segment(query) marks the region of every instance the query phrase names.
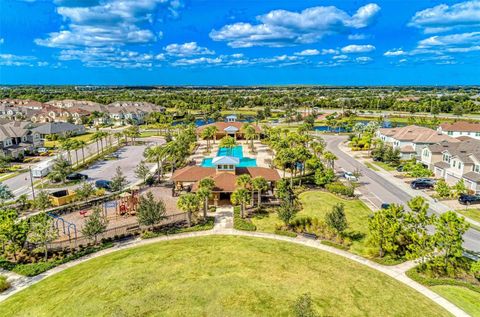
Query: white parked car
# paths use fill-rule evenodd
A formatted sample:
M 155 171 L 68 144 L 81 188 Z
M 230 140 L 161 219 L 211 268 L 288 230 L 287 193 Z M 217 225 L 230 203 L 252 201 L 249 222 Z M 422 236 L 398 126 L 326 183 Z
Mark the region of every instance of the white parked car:
M 347 180 L 357 182 L 358 180 L 358 178 L 350 172 L 346 172 L 345 171 L 344 176 Z

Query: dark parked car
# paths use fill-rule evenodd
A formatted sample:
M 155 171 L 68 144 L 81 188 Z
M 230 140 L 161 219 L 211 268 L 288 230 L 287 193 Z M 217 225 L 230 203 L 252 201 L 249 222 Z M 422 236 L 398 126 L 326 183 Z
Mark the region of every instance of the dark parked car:
M 403 170 L 404 166 L 402 165 L 399 166 L 395 169 L 399 172 L 403 172 Z
M 84 174 L 74 172 L 66 176 L 66 179 L 71 181 L 76 180 L 87 180 L 88 178 L 88 176 Z
M 476 204 L 480 204 L 480 195 L 464 195 L 466 194 L 462 195 L 458 198 L 459 203 L 465 205 Z
M 391 205 L 388 203 L 382 203 L 381 205 L 381 209 L 386 209 L 390 208 Z
M 98 188 L 105 189 L 110 191 L 111 189 L 111 183 L 113 182 L 106 180 L 98 180 L 95 182 L 95 186 Z
M 435 185 L 435 181 L 431 179 L 427 178 L 421 178 L 414 180 L 410 185 L 412 189 L 430 189 L 434 187 Z

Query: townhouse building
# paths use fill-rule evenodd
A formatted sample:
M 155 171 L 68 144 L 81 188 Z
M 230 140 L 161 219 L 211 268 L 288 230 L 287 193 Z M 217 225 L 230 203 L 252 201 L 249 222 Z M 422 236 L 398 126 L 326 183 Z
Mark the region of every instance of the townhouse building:
M 434 172 L 435 177 L 440 178 L 444 178 L 447 183 L 452 185 L 463 179 L 468 189 L 475 192 L 480 192 L 480 140 L 474 139 L 470 137 L 463 136 L 458 138 L 456 142 L 443 141 L 436 144 L 430 145 L 423 149 L 420 161 Z
M 38 147 L 42 146 L 43 142 L 39 133 L 34 130 L 34 126 L 31 122 L 19 121 L 11 121 L 0 124 L 0 155 L 16 158 L 28 151 L 32 152 Z
M 480 122 L 457 121 L 452 123 L 443 123 L 438 127 L 438 131 L 439 131 L 443 134 L 453 137 L 458 138 L 456 137 L 467 136 L 476 139 L 480 140 Z
M 395 128 L 379 128 L 376 136 L 381 139 L 385 143 L 390 145 L 395 149 L 399 149 L 401 158 L 402 160 L 406 160 L 414 158 L 420 158 L 422 154 L 423 149 L 429 146 L 443 141 L 454 142 L 460 142 L 459 140 L 432 129 L 424 127 L 412 125 Z

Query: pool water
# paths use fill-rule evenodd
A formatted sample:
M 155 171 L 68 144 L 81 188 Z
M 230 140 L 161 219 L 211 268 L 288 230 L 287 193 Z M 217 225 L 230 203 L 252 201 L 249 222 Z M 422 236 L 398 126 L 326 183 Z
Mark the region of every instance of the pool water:
M 252 158 L 244 157 L 243 154 L 243 150 L 242 146 L 237 146 L 232 149 L 226 148 L 219 148 L 218 153 L 217 151 L 217 156 L 233 156 L 239 158 L 240 160 L 238 167 L 256 167 L 256 159 Z M 211 167 L 211 168 L 215 167 L 212 163 L 213 158 L 204 158 L 202 161 L 201 166 L 204 167 Z

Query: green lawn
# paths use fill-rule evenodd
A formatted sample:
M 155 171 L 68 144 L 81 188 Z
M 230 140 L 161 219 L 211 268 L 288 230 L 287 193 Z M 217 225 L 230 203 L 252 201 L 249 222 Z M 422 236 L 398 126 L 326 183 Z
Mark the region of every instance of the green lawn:
M 461 308 L 472 316 L 480 316 L 480 293 L 461 286 L 441 285 L 436 286 L 431 286 L 432 290 L 444 297 L 451 302 Z
M 85 134 L 73 137 L 68 138 L 71 140 L 73 140 L 84 141 L 88 143 L 90 141 L 93 134 L 94 133 L 85 133 Z M 58 140 L 56 141 L 47 141 L 47 139 L 44 143 L 44 146 L 47 147 L 54 147 L 59 146 L 60 142 Z
M 320 316 L 448 316 L 447 312 L 417 292 L 379 272 L 343 258 L 314 249 L 285 242 L 254 238 L 219 236 L 212 236 L 163 242 L 116 252 L 78 265 L 38 283 L 0 303 L 0 316 L 192 316 L 292 316 L 292 304 L 301 294 L 310 293 L 315 308 Z
M 373 164 L 369 162 L 365 162 L 364 164 L 369 168 L 374 171 L 380 171 L 378 167 L 374 166 Z
M 480 222 L 480 209 L 458 209 L 456 211 L 464 216 L 469 218 L 478 222 Z
M 357 199 L 351 200 L 347 200 L 327 192 L 319 191 L 308 191 L 299 195 L 303 208 L 297 215 L 297 217 L 308 216 L 323 220 L 327 212 L 331 211 L 333 205 L 344 202 L 346 215 L 349 226 L 346 232 L 357 233 L 363 237 L 353 242 L 350 251 L 366 257 L 370 257 L 376 251 L 366 245 L 366 236 L 368 232 L 368 222 L 369 216 L 372 212 L 363 202 Z M 252 221 L 257 228 L 257 231 L 274 232 L 276 224 L 282 224 L 275 213 L 270 213 L 253 217 Z
M 378 161 L 374 161 L 373 164 L 376 165 L 381 168 L 387 171 L 394 171 L 396 170 L 395 167 L 393 167 L 386 163 Z

